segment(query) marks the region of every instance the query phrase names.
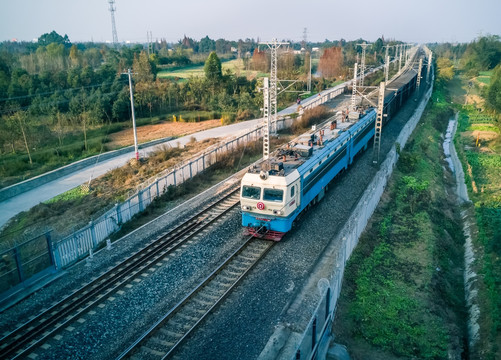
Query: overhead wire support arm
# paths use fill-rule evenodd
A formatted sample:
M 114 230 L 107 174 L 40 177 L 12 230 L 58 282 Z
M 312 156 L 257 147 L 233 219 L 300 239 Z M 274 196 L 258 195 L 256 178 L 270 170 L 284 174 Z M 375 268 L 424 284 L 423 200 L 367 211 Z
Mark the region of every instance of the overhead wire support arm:
M 384 101 L 385 95 L 384 97 L 385 91 L 385 82 L 381 82 L 380 85 L 378 99 L 377 112 L 375 124 L 375 130 L 373 150 L 373 164 L 378 164 L 379 160 L 381 137 L 383 121 Z

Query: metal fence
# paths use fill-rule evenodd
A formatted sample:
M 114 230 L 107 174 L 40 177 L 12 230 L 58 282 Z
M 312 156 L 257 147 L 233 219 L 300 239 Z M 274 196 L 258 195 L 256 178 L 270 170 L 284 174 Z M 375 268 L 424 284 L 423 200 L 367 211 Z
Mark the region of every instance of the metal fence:
M 343 276 L 346 263 L 357 244 L 360 236 L 377 206 L 398 159 L 397 146 L 393 146 L 375 177 L 364 192 L 355 209 L 346 223 L 325 253 L 324 261 L 334 261 L 330 264 L 332 269 L 329 279 L 319 280 L 326 286 L 319 286 L 323 292 L 321 299 L 306 329 L 295 347 L 295 351 L 290 359 L 315 359 L 318 349 L 318 339 L 325 335 L 331 324 L 334 317 L 337 301 L 340 295 Z M 396 142 L 402 149 L 419 121 L 432 92 L 432 86 L 397 138 Z
M 243 134 L 210 148 L 173 168 L 168 169 L 160 173 L 155 177 L 140 185 L 137 192 L 122 203 L 118 204 L 95 220 L 91 221 L 88 225 L 57 242 L 53 246 L 55 266 L 59 269 L 66 267 L 86 257 L 104 242 L 108 237 L 119 229 L 122 224 L 127 222 L 135 215 L 141 212 L 156 198 L 164 194 L 170 186 L 177 186 L 207 169 L 218 161 L 223 154 L 236 150 L 244 144 L 261 139 L 263 125 L 254 128 Z M 293 119 L 289 118 L 277 119 L 277 126 L 278 130 L 292 126 Z
M 29 279 L 33 279 L 36 275 L 40 276 L 45 272 L 54 270 L 53 263 L 50 234 L 47 233 L 17 245 L 12 248 L 0 253 L 0 294 L 4 294 L 14 289 L 21 284 L 29 285 L 25 281 Z

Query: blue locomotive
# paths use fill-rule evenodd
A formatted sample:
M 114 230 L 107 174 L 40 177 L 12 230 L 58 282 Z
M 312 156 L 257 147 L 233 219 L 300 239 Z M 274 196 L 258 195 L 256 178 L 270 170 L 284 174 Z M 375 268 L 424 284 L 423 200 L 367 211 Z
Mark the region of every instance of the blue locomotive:
M 240 199 L 242 214 L 242 223 L 247 233 L 256 237 L 278 241 L 290 230 L 294 221 L 310 205 L 322 199 L 328 185 L 336 175 L 349 166 L 359 152 L 366 149 L 375 132 L 376 111 L 371 108 L 354 118 L 349 120 L 343 116 L 329 121 L 321 127 L 301 136 L 277 151 L 274 156 L 249 169 L 241 181 Z M 416 79 L 416 72 L 411 71 L 400 78 L 397 84 L 393 83 L 392 86 L 398 86 L 397 90 L 389 91 L 385 99 L 385 113 L 394 114 L 415 89 Z

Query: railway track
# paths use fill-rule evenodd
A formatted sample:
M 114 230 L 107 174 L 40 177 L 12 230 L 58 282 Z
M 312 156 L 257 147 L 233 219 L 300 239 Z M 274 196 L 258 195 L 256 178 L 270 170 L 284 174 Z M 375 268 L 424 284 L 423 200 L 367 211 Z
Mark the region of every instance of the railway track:
M 60 301 L 53 304 L 42 312 L 0 339 L 0 359 L 14 359 L 24 357 L 32 352 L 63 328 L 97 305 L 112 293 L 122 288 L 140 273 L 167 259 L 168 255 L 206 229 L 217 220 L 221 219 L 239 204 L 239 189 L 231 189 L 209 204 L 203 209 L 183 223 L 171 229 L 145 247 L 122 262 L 111 268 Z
M 245 243 L 229 257 L 212 273 L 147 331 L 116 359 L 164 359 L 172 355 L 179 346 L 218 305 L 222 302 L 231 291 L 272 247 L 274 242 L 249 237 Z

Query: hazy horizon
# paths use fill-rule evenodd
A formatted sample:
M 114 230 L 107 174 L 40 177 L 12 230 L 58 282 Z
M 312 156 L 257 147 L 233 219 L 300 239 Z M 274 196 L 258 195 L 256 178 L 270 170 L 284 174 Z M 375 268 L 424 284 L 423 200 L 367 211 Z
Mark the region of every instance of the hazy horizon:
M 362 9 L 346 2 L 319 0 L 310 5 L 310 16 L 305 16 L 304 3 L 296 0 L 289 1 L 285 7 L 283 3 L 257 0 L 250 6 L 240 1 L 230 3 L 220 0 L 209 2 L 190 0 L 167 5 L 160 0 L 146 0 L 139 2 L 131 0 L 115 0 L 115 19 L 119 42 L 147 42 L 147 32 L 151 32 L 154 40 L 165 39 L 169 42 L 176 42 L 185 35 L 197 40 L 207 36 L 213 39 L 223 38 L 229 40 L 250 38 L 268 40 L 273 38 L 300 41 L 303 36 L 303 29 L 308 28 L 308 41 L 317 42 L 342 39 L 353 40 L 362 38 L 372 42 L 380 37 L 418 43 L 441 42 L 469 42 L 481 35 L 501 35 L 501 22 L 498 17 L 501 12 L 501 1 L 479 0 L 474 3 L 464 0 L 423 1 L 406 6 L 401 1 L 385 0 L 374 2 L 365 0 L 357 3 Z M 0 14 L 0 40 L 33 41 L 43 34 L 55 31 L 62 35 L 67 34 L 71 42 L 108 42 L 112 40 L 111 21 L 108 0 L 89 0 L 85 2 L 70 2 L 62 0 L 20 0 L 3 4 Z M 408 16 L 396 15 L 408 12 Z

